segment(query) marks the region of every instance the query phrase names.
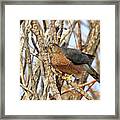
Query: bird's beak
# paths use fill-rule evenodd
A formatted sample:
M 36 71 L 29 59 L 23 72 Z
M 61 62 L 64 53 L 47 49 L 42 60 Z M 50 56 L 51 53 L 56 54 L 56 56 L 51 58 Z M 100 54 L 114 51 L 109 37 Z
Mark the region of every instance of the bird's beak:
M 48 53 L 51 53 L 52 52 L 52 48 L 50 46 L 46 46 L 45 49 Z

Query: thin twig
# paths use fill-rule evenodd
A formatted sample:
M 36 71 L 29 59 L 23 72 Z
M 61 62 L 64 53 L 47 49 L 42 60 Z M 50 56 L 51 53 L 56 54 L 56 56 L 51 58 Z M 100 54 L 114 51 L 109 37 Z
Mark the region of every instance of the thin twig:
M 29 87 L 26 87 L 22 84 L 20 82 L 20 86 L 25 90 L 31 93 L 32 95 L 33 93 L 33 91 L 29 89 L 27 88 Z

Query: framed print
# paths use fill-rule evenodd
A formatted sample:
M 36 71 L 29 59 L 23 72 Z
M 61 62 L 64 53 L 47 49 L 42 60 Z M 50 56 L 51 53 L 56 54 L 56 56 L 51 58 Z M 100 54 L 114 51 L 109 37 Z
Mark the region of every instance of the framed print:
M 119 119 L 119 46 L 119 3 L 117 0 L 113 1 L 83 1 L 79 0 L 79 1 L 11 1 L 2 1 L 1 4 L 1 67 L 1 118 L 4 119 L 8 118 L 9 119 L 60 119 Z

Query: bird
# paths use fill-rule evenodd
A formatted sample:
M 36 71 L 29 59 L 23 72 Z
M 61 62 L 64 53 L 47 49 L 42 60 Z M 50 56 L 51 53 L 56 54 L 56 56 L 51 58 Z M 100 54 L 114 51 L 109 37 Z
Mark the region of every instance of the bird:
M 68 74 L 73 75 L 79 78 L 82 72 L 85 71 L 89 74 L 95 79 L 96 79 L 96 81 L 100 83 L 100 76 L 91 66 L 91 64 L 93 60 L 95 57 L 95 56 L 88 54 L 85 53 L 78 49 L 70 48 L 69 48 L 62 46 L 61 47 L 58 45 L 54 43 L 52 45 L 52 43 L 48 45 L 48 52 L 51 54 L 50 58 L 50 62 L 51 64 L 56 70 L 61 72 L 64 73 Z

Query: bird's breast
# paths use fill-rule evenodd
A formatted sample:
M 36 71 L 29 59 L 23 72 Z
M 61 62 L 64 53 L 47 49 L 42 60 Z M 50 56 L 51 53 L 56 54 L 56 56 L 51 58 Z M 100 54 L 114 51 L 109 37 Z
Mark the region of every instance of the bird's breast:
M 79 74 L 85 70 L 83 66 L 84 65 L 75 65 L 68 59 L 63 55 L 61 54 L 55 54 L 54 56 L 53 54 L 51 61 L 52 65 L 55 69 L 60 71 L 64 73 L 77 75 L 78 74 Z
M 53 66 L 59 66 L 64 65 L 62 66 L 70 64 L 70 62 L 64 55 L 60 54 L 53 54 L 52 59 L 51 57 L 51 62 Z

